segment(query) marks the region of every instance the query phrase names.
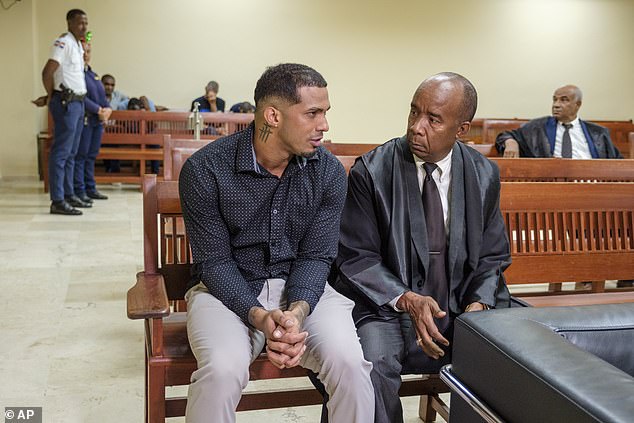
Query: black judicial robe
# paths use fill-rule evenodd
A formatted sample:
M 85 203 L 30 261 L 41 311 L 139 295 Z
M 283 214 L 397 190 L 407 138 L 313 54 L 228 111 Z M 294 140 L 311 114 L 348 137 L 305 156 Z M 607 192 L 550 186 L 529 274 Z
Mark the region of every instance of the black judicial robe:
M 505 148 L 505 141 L 510 138 L 515 139 L 518 143 L 520 151 L 520 157 L 525 157 L 548 158 L 553 156 L 557 127 L 557 122 L 554 117 L 549 116 L 532 120 L 526 123 L 517 129 L 498 134 L 496 141 L 496 148 L 499 153 L 503 153 Z M 599 125 L 579 119 L 579 122 L 586 139 L 592 158 L 607 159 L 621 159 L 623 158 L 617 147 L 612 143 L 608 129 Z
M 360 157 L 350 171 L 348 192 L 342 217 L 339 250 L 331 275 L 331 284 L 356 302 L 353 314 L 356 324 L 367 317 L 390 318 L 396 313 L 387 303 L 407 290 L 420 292 L 425 283 L 429 259 L 424 213 L 414 160 L 406 138 L 393 139 Z M 452 317 L 463 312 L 468 304 L 478 301 L 497 308 L 510 307 L 510 297 L 502 272 L 510 263 L 509 245 L 503 220 L 499 208 L 500 185 L 498 168 L 481 154 L 460 142 L 455 143 L 452 155 L 452 179 L 450 189 L 450 224 L 448 251 L 449 309 Z

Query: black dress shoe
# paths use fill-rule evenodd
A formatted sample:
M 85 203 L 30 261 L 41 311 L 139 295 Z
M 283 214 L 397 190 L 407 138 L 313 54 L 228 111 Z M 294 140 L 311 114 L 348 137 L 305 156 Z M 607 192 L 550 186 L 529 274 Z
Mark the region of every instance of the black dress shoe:
M 91 199 L 104 200 L 108 199 L 108 196 L 105 195 L 96 190 L 94 191 L 89 191 L 85 194 Z
M 72 196 L 68 197 L 67 196 L 66 200 L 71 206 L 75 207 L 84 208 L 88 208 L 92 207 L 92 203 L 87 203 L 83 201 L 78 197 L 75 195 Z
M 50 214 L 73 215 L 83 215 L 82 211 L 79 210 L 73 207 L 67 202 L 62 200 L 62 201 L 53 202 L 50 207 Z
M 92 204 L 93 202 L 93 201 L 86 193 L 82 193 L 84 194 L 77 195 L 78 198 L 85 203 Z

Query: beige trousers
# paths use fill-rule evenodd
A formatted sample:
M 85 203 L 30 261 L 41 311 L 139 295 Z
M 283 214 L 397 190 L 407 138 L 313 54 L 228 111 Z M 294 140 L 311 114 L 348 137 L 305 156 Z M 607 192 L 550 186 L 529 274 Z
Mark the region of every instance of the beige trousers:
M 187 423 L 223 423 L 235 422 L 235 411 L 242 392 L 249 380 L 248 366 L 261 352 L 265 342 L 262 332 L 251 329 L 235 314 L 209 293 L 201 282 L 187 292 L 188 315 L 187 326 L 190 345 L 198 363 L 198 369 L 192 375 L 189 389 L 186 416 Z M 328 413 L 330 423 L 366 423 L 374 421 L 374 394 L 370 376 L 372 364 L 364 359 L 351 314 L 354 303 L 326 284 L 325 291 L 312 313 L 306 318 L 303 328 L 309 335 L 306 342 L 307 349 L 300 362 L 301 366 L 316 372 L 329 394 Z M 285 308 L 287 304 L 283 279 L 268 279 L 258 299 L 266 309 Z

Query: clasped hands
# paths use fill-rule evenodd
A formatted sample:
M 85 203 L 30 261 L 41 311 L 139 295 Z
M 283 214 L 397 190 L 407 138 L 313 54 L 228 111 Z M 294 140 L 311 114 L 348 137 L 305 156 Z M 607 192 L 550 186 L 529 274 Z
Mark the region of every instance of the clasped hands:
M 250 314 L 250 320 L 253 326 L 264 333 L 266 340 L 266 350 L 268 358 L 278 369 L 290 368 L 298 365 L 300 360 L 306 349 L 305 342 L 309 333 L 301 330 L 302 325 L 307 313 L 308 304 L 304 302 L 298 302 L 306 305 L 294 304 L 287 310 L 283 311 L 279 309 L 268 310 L 258 307 L 254 307 Z
M 442 344 L 446 347 L 450 345 L 449 341 L 441 334 L 434 320 L 436 318 L 440 319 L 446 316 L 446 311 L 441 310 L 438 304 L 432 297 L 424 296 L 408 291 L 401 296 L 396 305 L 398 309 L 404 310 L 410 314 L 412 323 L 415 328 L 417 336 L 417 343 L 423 350 L 425 354 L 432 358 L 437 359 L 444 356 L 445 352 L 438 344 Z M 485 310 L 484 305 L 478 302 L 473 302 L 466 307 L 465 312 Z

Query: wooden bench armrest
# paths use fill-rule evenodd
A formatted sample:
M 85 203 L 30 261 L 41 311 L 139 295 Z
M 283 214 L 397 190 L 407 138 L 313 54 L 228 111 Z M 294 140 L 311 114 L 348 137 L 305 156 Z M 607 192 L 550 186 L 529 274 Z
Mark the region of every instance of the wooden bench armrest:
M 145 319 L 162 318 L 170 315 L 170 307 L 163 276 L 159 274 L 148 275 L 143 272 L 138 272 L 136 284 L 127 292 L 127 314 L 129 319 Z

